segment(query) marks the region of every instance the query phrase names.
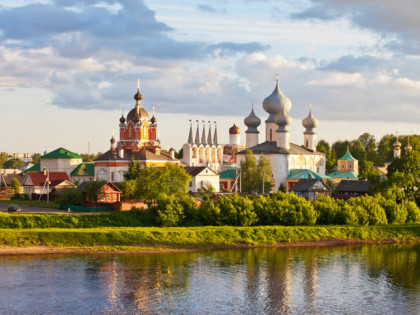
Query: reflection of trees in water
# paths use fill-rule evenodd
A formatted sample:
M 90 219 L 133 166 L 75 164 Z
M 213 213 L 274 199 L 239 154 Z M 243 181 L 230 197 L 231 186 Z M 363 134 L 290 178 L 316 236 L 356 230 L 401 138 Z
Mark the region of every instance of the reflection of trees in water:
M 408 291 L 412 291 L 412 290 L 420 287 L 420 245 L 406 245 L 396 244 L 394 245 L 383 246 L 379 245 L 365 246 L 362 249 L 362 254 L 366 255 L 369 273 L 370 277 L 377 278 L 384 274 L 392 283 L 392 284 Z
M 408 298 L 412 293 L 419 294 L 420 246 L 376 245 L 344 248 L 264 248 L 248 250 L 231 250 L 195 253 L 104 256 L 90 260 L 86 267 L 86 276 L 90 283 L 99 283 L 107 295 L 107 311 L 111 313 L 141 313 L 178 312 L 184 301 L 182 297 L 190 299 L 183 310 L 188 310 L 191 305 L 203 301 L 211 306 L 212 300 L 206 295 L 219 280 L 230 289 L 226 301 L 236 301 L 236 309 L 244 308 L 251 313 L 277 313 L 286 314 L 296 311 L 296 301 L 305 313 L 322 313 L 322 309 L 317 306 L 319 285 L 318 274 L 321 280 L 329 275 L 329 271 L 338 270 L 343 282 L 360 281 L 359 277 L 367 276 L 366 281 L 387 277 L 395 292 L 401 292 Z M 336 283 L 338 290 L 345 290 L 342 283 Z M 354 272 L 366 271 L 355 277 Z
M 159 312 L 162 308 L 166 311 L 171 310 L 173 303 L 172 288 L 186 288 L 188 280 L 188 274 L 182 272 L 189 263 L 194 260 L 194 255 L 190 254 L 160 255 L 151 255 L 122 255 L 104 262 L 98 269 L 98 276 L 103 284 L 106 288 L 108 296 L 108 304 L 107 311 L 111 313 L 116 313 L 133 312 L 146 314 Z

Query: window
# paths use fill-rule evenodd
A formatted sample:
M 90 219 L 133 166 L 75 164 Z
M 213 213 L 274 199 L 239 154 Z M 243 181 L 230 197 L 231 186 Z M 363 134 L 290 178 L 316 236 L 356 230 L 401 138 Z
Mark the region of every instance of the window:
M 112 194 L 112 201 L 116 201 L 117 197 L 116 199 L 116 194 Z
M 349 169 L 352 169 L 352 163 L 349 163 Z
M 272 141 L 272 129 L 270 129 L 270 141 Z
M 190 182 L 189 185 L 189 187 L 192 187 L 192 182 Z
M 344 162 L 342 165 L 342 169 L 346 168 L 345 167 Z
M 110 195 L 108 193 L 106 196 L 106 199 L 109 203 L 110 199 Z
M 130 125 L 129 130 L 129 136 L 131 139 L 132 135 L 132 128 Z
M 114 172 L 111 172 L 111 181 L 114 182 L 115 181 L 114 176 Z

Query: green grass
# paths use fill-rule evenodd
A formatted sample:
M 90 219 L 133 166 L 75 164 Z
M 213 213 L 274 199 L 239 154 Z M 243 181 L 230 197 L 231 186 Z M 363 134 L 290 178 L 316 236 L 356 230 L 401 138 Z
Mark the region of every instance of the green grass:
M 351 240 L 370 241 L 379 242 L 389 240 L 409 242 L 408 241 L 420 241 L 420 224 L 409 225 L 365 226 L 331 226 L 297 227 L 270 226 L 264 227 L 205 227 L 183 228 L 133 227 L 110 227 L 83 229 L 54 228 L 42 229 L 0 229 L 0 245 L 13 246 L 32 246 L 37 245 L 62 247 L 79 246 L 127 246 L 164 244 L 168 246 L 193 247 L 198 248 L 232 246 L 237 245 L 248 245 L 265 246 L 280 243 L 288 243 L 309 242 L 325 240 L 345 239 L 348 231 Z
M 53 201 L 50 201 L 48 204 L 47 202 L 43 200 L 39 201 L 35 200 L 12 200 L 8 199 L 10 200 L 0 200 L 0 203 L 15 204 L 20 205 L 24 205 L 34 207 L 44 208 L 55 209 L 59 210 L 59 204 L 58 204 Z

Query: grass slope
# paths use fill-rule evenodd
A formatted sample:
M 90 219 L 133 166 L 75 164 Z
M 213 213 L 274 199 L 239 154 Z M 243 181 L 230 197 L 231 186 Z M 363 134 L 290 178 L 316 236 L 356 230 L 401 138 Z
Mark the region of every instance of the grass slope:
M 108 227 L 84 229 L 53 228 L 41 229 L 0 229 L 0 245 L 7 246 L 53 246 L 58 247 L 81 246 L 128 246 L 140 244 L 148 244 L 152 245 L 161 244 L 184 247 L 202 247 L 245 245 L 264 246 L 285 243 L 314 242 L 324 240 L 346 239 L 348 231 L 351 240 L 370 241 L 378 242 L 385 241 L 420 241 L 420 224 L 410 225 L 362 226 L 330 226 L 296 227 L 271 226 L 255 227 L 204 227 L 182 228 L 132 227 Z

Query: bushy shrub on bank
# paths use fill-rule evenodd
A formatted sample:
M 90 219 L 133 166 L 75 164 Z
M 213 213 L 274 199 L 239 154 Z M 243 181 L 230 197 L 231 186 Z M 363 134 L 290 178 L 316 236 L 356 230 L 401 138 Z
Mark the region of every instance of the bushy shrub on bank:
M 420 222 L 420 210 L 414 202 L 406 202 L 399 204 L 394 200 L 390 200 L 380 196 L 363 196 L 346 200 L 336 200 L 329 197 L 320 197 L 315 201 L 309 201 L 294 194 L 289 194 L 277 192 L 269 196 L 259 196 L 253 197 L 234 195 L 221 197 L 216 200 L 207 200 L 199 207 L 193 205 L 193 201 L 189 198 L 189 204 L 184 206 L 181 201 L 169 196 L 160 197 L 154 212 L 157 216 L 156 224 L 163 226 L 208 225 L 219 226 L 223 225 L 240 226 L 271 225 L 299 226 L 306 225 L 329 225 L 333 224 L 340 225 L 381 225 L 391 223 L 399 224 Z
M 297 226 L 324 225 L 373 225 L 411 223 L 420 223 L 420 210 L 414 202 L 406 201 L 399 203 L 392 199 L 387 199 L 379 195 L 354 198 L 347 201 L 331 199 L 330 197 L 321 197 L 314 201 L 308 201 L 296 195 L 278 192 L 268 196 L 241 196 L 237 195 L 225 196 L 215 199 L 209 198 L 200 205 L 195 202 L 193 198 L 187 195 L 179 197 L 168 195 L 159 196 L 155 206 L 148 210 L 136 210 L 98 215 L 59 215 L 41 214 L 37 215 L 23 214 L 0 214 L 0 228 L 87 228 L 106 227 L 163 226 L 167 227 L 178 226 L 249 226 L 272 225 Z

